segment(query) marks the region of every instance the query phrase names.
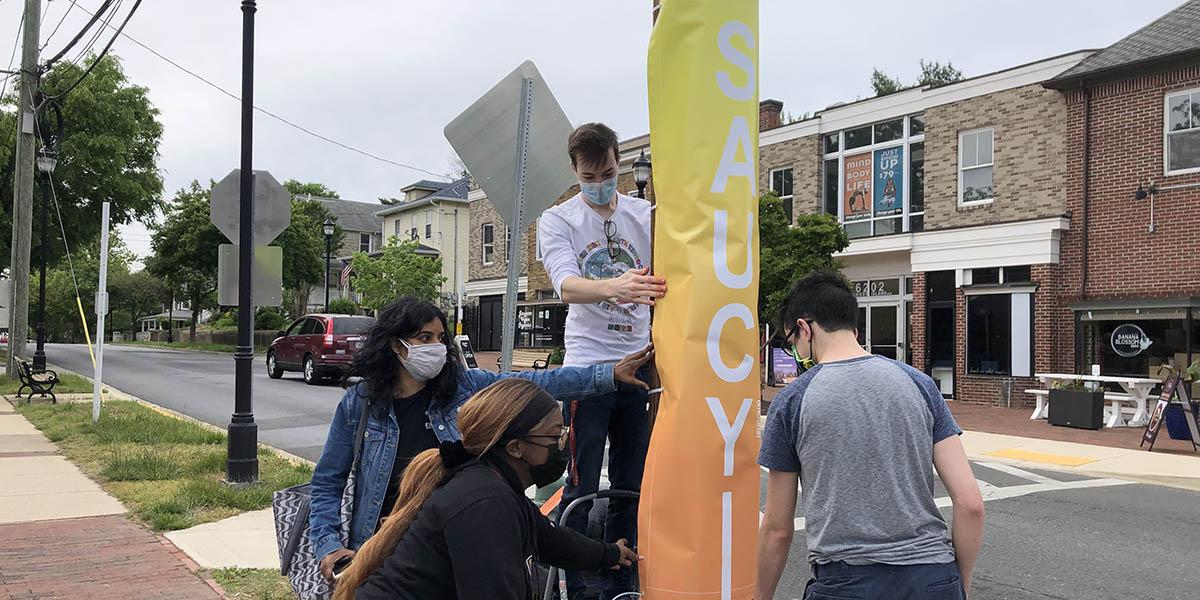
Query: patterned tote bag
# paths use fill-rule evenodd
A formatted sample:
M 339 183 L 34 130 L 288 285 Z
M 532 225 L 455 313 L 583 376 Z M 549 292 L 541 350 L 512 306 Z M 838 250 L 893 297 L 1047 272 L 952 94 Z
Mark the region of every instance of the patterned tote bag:
M 272 504 L 281 569 L 281 574 L 289 578 L 292 588 L 299 600 L 328 600 L 332 594 L 332 588 L 320 572 L 319 559 L 315 556 L 309 533 L 310 493 L 311 484 L 304 484 L 274 492 Z M 349 530 L 353 517 L 355 491 L 369 408 L 369 402 L 364 397 L 362 412 L 355 435 L 354 457 L 340 505 L 341 525 L 339 532 L 344 548 L 349 546 Z

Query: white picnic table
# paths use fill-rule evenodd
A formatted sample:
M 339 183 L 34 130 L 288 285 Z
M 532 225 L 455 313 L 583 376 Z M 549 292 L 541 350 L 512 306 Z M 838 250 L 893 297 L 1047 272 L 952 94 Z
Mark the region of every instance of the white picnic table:
M 1110 383 L 1118 384 L 1125 390 L 1126 394 L 1105 393 L 1105 399 L 1111 402 L 1110 413 L 1105 427 L 1144 427 L 1150 420 L 1147 405 L 1152 389 L 1162 382 L 1156 379 L 1132 377 L 1068 374 L 1037 374 L 1036 377 L 1045 385 L 1047 390 L 1053 389 L 1055 382 L 1078 381 L 1103 384 Z M 1046 396 L 1037 395 L 1037 407 L 1031 419 L 1047 418 L 1048 404 Z M 1133 416 L 1127 423 L 1122 414 L 1121 408 L 1122 402 L 1133 401 L 1137 407 Z

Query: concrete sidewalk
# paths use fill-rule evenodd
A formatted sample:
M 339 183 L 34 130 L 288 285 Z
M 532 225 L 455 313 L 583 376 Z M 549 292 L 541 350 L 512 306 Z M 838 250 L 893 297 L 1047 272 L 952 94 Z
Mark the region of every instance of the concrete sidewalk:
M 1147 451 L 1139 448 L 1119 448 L 974 431 L 966 431 L 962 439 L 970 459 L 1005 462 L 1031 468 L 1050 469 L 1164 485 L 1200 491 L 1200 455 L 1192 456 Z
M 6 401 L 0 400 L 0 491 L 0 571 L 0 599 L 85 598 L 92 600 L 123 600 L 129 598 L 194 600 L 223 598 L 219 586 L 198 574 L 198 569 L 170 543 L 124 515 L 127 509 L 58 453 L 58 449 Z

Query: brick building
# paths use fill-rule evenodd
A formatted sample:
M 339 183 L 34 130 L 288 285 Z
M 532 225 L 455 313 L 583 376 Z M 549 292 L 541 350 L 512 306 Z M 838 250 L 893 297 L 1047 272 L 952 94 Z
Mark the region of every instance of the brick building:
M 936 88 L 918 87 L 881 97 L 829 107 L 806 121 L 770 128 L 780 103 L 764 100 L 760 140 L 760 185 L 789 201 L 794 212 L 825 212 L 836 217 L 851 237 L 851 245 L 838 257 L 860 300 L 859 333 L 862 345 L 872 352 L 905 361 L 931 374 L 948 397 L 984 402 L 1019 403 L 1033 373 L 1050 368 L 1048 342 L 1033 335 L 1053 319 L 1061 238 L 1070 226 L 1064 194 L 1066 176 L 1067 104 L 1062 95 L 1041 85 L 1091 55 L 1077 52 Z
M 1071 230 L 1063 236 L 1059 297 L 1053 330 L 1059 369 L 1083 369 L 1098 363 L 1103 374 L 1158 377 L 1159 366 L 1166 363 L 1182 366 L 1192 361 L 1200 343 L 1200 221 L 1195 214 L 1200 202 L 1200 1 L 1193 0 L 1087 59 L 1045 85 L 1064 94 L 1068 113 L 1066 202 L 1073 219 Z
M 473 189 L 468 196 L 470 202 L 470 237 L 468 279 L 465 287 L 467 306 L 464 316 L 464 332 L 469 335 L 477 349 L 487 351 L 500 349 L 502 312 L 508 265 L 507 256 L 510 237 L 506 224 L 481 189 Z M 520 347 L 548 348 L 562 346 L 567 307 L 557 296 L 541 263 L 536 241 L 537 223 L 534 219 L 522 236 L 522 271 L 518 283 L 518 313 L 515 346 Z M 620 169 L 618 175 L 618 191 L 628 195 L 636 195 L 637 191 L 632 172 L 632 163 L 644 150 L 649 157 L 649 135 L 621 142 Z M 578 185 L 573 185 L 555 203 L 561 203 L 579 193 Z M 646 190 L 647 198 L 653 200 L 652 186 L 648 185 Z

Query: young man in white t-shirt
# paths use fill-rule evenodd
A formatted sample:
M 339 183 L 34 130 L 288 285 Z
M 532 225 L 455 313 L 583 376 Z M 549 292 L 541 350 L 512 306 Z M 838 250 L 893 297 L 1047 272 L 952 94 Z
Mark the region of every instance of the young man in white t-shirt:
M 545 211 L 538 222 L 538 240 L 544 266 L 561 300 L 570 305 L 565 328 L 565 366 L 587 366 L 611 362 L 648 346 L 650 339 L 650 306 L 666 292 L 665 280 L 647 275 L 651 265 L 650 204 L 645 200 L 617 193 L 619 154 L 617 134 L 603 124 L 591 123 L 578 127 L 569 138 L 568 151 L 582 191 L 565 202 Z M 569 448 L 572 456 L 562 505 L 597 491 L 606 439 L 609 443 L 608 476 L 612 488 L 639 491 L 650 433 L 645 390 L 628 388 L 585 402 L 564 401 L 564 421 L 571 427 Z M 636 543 L 637 501 L 612 499 L 609 505 L 604 537 L 611 541 L 626 538 L 632 547 Z M 633 589 L 629 569 L 601 574 L 602 599 Z M 567 573 L 568 598 L 582 598 L 586 586 L 579 573 Z M 590 503 L 574 510 L 567 525 L 585 533 Z

